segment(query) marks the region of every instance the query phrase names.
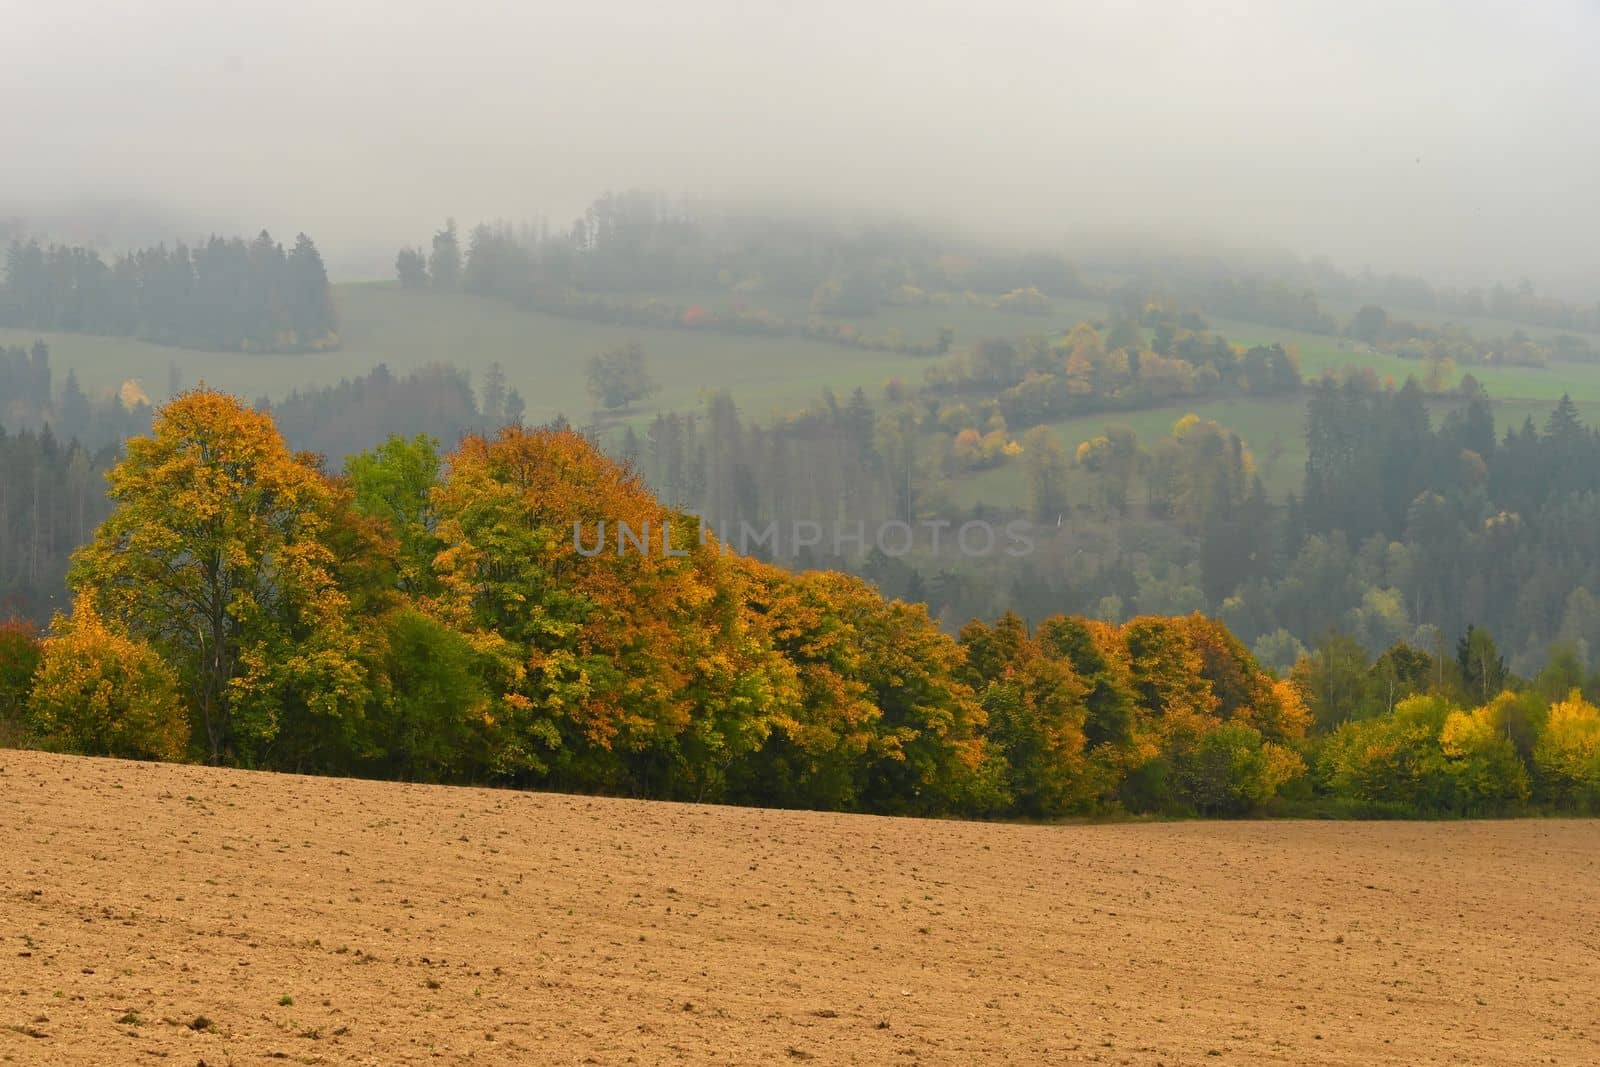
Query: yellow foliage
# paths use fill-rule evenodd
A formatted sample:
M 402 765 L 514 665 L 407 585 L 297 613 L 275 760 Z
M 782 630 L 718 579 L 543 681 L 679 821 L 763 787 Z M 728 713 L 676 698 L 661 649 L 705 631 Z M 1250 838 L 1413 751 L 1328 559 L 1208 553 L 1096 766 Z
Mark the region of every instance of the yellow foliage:
M 1534 751 L 1535 765 L 1561 795 L 1585 797 L 1592 802 L 1600 799 L 1600 711 L 1575 690 L 1565 700 L 1552 705 L 1544 730 Z
M 190 736 L 187 718 L 178 696 L 176 675 L 151 647 L 108 629 L 88 598 L 79 598 L 70 617 L 58 615 L 42 645 L 42 657 L 29 705 L 30 726 L 40 742 L 49 748 L 86 754 L 136 758 L 181 759 Z

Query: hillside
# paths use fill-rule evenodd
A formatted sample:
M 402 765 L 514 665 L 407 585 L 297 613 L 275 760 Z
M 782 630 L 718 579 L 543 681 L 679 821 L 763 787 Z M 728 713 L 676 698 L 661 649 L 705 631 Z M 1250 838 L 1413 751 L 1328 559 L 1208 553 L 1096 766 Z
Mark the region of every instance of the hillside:
M 0 877 L 0 1061 L 22 1063 L 299 1063 L 768 1062 L 1442 1063 L 1583 1062 L 1597 1040 L 1587 995 L 1600 981 L 1600 928 L 1589 900 L 1600 860 L 1600 825 L 1576 822 L 1408 824 L 1204 823 L 1039 827 L 910 821 L 320 779 L 0 751 L 0 823 L 10 830 Z
M 463 293 L 407 292 L 387 284 L 341 284 L 334 287 L 342 344 L 337 351 L 301 354 L 214 352 L 151 344 L 130 338 L 0 328 L 0 345 L 25 345 L 42 336 L 52 348 L 52 366 L 60 381 L 71 368 L 91 395 L 107 394 L 129 378 L 139 380 L 155 401 L 163 400 L 172 369 L 186 387 L 203 382 L 253 400 L 361 376 L 380 363 L 401 374 L 440 361 L 468 370 L 480 385 L 491 364 L 500 363 L 527 403 L 527 420 L 540 423 L 561 413 L 582 424 L 593 414 L 583 370 L 586 358 L 625 341 L 639 340 L 660 390 L 623 418 L 642 431 L 655 412 L 699 410 L 710 391 L 729 390 L 747 418 L 803 409 L 829 389 L 842 396 L 859 385 L 876 401 L 891 378 L 918 384 L 937 359 L 849 348 L 807 339 L 606 324 L 528 311 Z M 1254 451 L 1275 495 L 1298 489 L 1305 462 L 1304 398 L 1219 395 L 1183 398 L 1143 411 L 1084 414 L 1049 424 L 1070 452 L 1112 422 L 1133 427 L 1146 442 L 1161 437 L 1177 417 L 1191 411 L 1236 430 Z M 1050 315 L 1023 316 L 964 305 L 885 308 L 873 315 L 840 320 L 873 335 L 896 330 L 912 340 L 931 338 L 943 326 L 954 328 L 958 350 L 986 337 L 1057 333 L 1107 313 L 1103 302 L 1061 300 Z M 1548 368 L 1466 367 L 1492 394 L 1501 431 L 1531 417 L 1539 424 L 1564 391 L 1585 407 L 1600 401 L 1600 364 L 1567 364 Z M 1219 319 L 1214 327 L 1236 344 L 1293 344 L 1307 377 L 1361 366 L 1398 381 L 1423 371 L 1420 363 L 1361 349 L 1341 338 Z M 1025 502 L 1024 473 L 1015 465 L 952 479 L 951 492 L 956 503 L 1015 506 Z M 696 301 L 720 311 L 740 300 L 798 320 L 806 315 L 805 303 L 759 294 L 665 293 L 668 303 Z M 1519 327 L 1499 320 L 1471 320 L 1482 336 L 1502 336 Z

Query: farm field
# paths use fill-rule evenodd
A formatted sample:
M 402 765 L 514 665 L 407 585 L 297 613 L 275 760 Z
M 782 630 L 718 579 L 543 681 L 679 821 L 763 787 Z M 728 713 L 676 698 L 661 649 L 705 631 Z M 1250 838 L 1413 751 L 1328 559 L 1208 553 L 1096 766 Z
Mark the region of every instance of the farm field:
M 323 779 L 0 751 L 0 821 L 10 837 L 0 862 L 0 1062 L 22 1063 L 823 1063 L 1508 1064 L 1588 1062 L 1600 1034 L 1592 993 L 1600 981 L 1600 920 L 1591 903 L 1600 864 L 1600 823 L 1556 821 L 1361 824 L 1278 822 L 1025 826 L 899 820 Z

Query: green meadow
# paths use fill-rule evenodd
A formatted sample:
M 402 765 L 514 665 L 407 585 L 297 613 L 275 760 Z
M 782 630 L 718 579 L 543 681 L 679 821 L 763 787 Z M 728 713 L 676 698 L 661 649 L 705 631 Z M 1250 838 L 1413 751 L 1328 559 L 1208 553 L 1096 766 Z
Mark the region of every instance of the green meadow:
M 390 284 L 336 285 L 343 347 L 335 352 L 293 355 L 224 353 L 159 346 L 131 339 L 0 329 L 0 344 L 28 344 L 38 335 L 49 342 L 58 383 L 71 368 L 90 393 L 105 393 L 134 378 L 158 401 L 165 396 L 172 368 L 186 387 L 202 382 L 251 398 L 279 397 L 298 387 L 326 385 L 366 373 L 381 362 L 399 374 L 436 362 L 462 367 L 477 380 L 497 361 L 527 401 L 531 421 L 563 414 L 582 423 L 593 413 L 585 387 L 584 360 L 611 345 L 633 339 L 641 342 L 660 391 L 611 425 L 641 424 L 658 412 L 698 408 L 711 390 L 729 390 L 747 417 L 760 418 L 809 405 L 827 388 L 842 393 L 863 386 L 873 398 L 894 377 L 916 384 L 934 358 L 854 349 L 812 340 L 603 324 L 535 312 L 464 294 L 403 291 Z M 1069 451 L 1115 422 L 1131 427 L 1148 447 L 1188 411 L 1221 422 L 1244 437 L 1270 490 L 1280 494 L 1298 487 L 1305 459 L 1303 398 L 1227 397 L 1192 401 L 1140 412 L 1078 416 L 1051 425 Z M 929 340 L 942 326 L 955 330 L 957 349 L 983 337 L 1054 333 L 1105 315 L 1105 305 L 1094 301 L 1057 301 L 1050 314 L 1021 316 L 956 300 L 891 308 L 850 321 L 865 333 L 882 336 L 896 331 L 910 341 Z M 1567 365 L 1548 368 L 1470 368 L 1496 400 L 1500 429 L 1529 417 L 1540 423 L 1563 391 L 1583 406 L 1600 407 L 1600 365 Z M 1421 370 L 1419 364 L 1370 351 L 1343 339 L 1229 320 L 1214 320 L 1213 327 L 1238 344 L 1283 342 L 1296 348 L 1308 379 L 1327 370 L 1369 366 L 1381 377 L 1399 381 Z M 948 487 L 953 504 L 1016 504 L 1027 497 L 1023 466 L 1014 463 L 960 477 Z M 790 319 L 806 315 L 806 302 L 757 294 L 675 293 L 662 298 L 719 311 L 741 305 L 765 308 Z M 1475 327 L 1496 336 L 1516 327 L 1484 319 Z

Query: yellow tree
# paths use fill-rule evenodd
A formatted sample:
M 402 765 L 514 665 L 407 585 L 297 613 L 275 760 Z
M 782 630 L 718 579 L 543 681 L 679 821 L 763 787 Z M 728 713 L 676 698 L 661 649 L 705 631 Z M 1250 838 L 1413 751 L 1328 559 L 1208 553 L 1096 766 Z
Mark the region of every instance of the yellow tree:
M 1554 799 L 1577 803 L 1590 808 L 1600 804 L 1600 709 L 1585 700 L 1580 692 L 1573 690 L 1565 701 L 1558 702 L 1550 708 L 1548 720 L 1534 750 L 1534 762 L 1546 792 Z
M 29 724 L 35 739 L 47 748 L 84 754 L 136 758 L 181 759 L 187 746 L 189 731 L 174 672 L 151 647 L 110 630 L 89 601 L 79 598 L 71 617 L 57 616 L 42 646 L 42 657 L 29 702 Z
M 265 755 L 287 710 L 326 718 L 358 713 L 366 698 L 346 598 L 337 581 L 338 562 L 328 543 L 334 489 L 312 461 L 292 455 L 268 416 L 250 409 L 231 396 L 203 389 L 181 395 L 157 412 L 151 436 L 130 439 L 125 458 L 107 475 L 115 510 L 73 560 L 70 581 L 115 627 L 152 646 L 177 670 L 204 736 L 209 760 L 255 762 Z

